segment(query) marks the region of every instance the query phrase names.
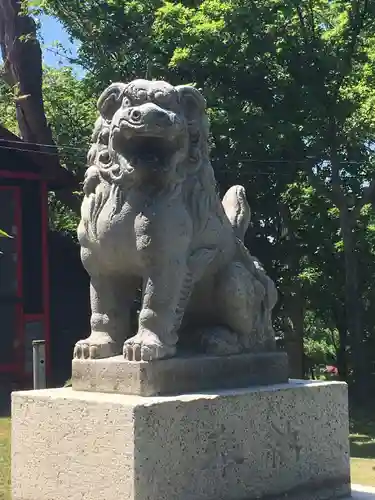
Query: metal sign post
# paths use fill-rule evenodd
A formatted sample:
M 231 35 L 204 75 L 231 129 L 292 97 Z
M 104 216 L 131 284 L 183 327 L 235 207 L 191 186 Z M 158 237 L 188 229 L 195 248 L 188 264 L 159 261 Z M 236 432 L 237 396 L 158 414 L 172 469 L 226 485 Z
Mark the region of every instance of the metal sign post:
M 32 342 L 33 352 L 33 385 L 34 389 L 46 389 L 46 372 L 45 349 L 45 340 L 35 340 Z

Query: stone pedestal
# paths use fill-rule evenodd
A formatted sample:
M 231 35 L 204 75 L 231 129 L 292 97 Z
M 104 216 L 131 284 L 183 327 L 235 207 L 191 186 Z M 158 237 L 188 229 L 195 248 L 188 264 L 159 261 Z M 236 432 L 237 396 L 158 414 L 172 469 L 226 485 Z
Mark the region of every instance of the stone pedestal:
M 12 402 L 12 476 L 13 500 L 239 500 L 292 498 L 296 500 L 336 498 L 350 494 L 347 389 L 345 383 L 293 381 L 286 384 L 175 396 L 146 397 L 108 393 L 82 392 L 69 389 L 59 389 L 13 393 Z
M 221 389 L 229 389 L 259 385 L 268 385 L 288 382 L 288 362 L 287 353 L 280 352 L 250 353 L 228 356 L 207 356 L 177 357 L 169 359 L 156 360 L 152 362 L 134 362 L 125 360 L 123 356 L 117 356 L 104 359 L 84 360 L 74 359 L 72 363 L 72 388 L 81 391 L 132 394 L 143 396 L 150 396 L 174 394 L 182 394 L 194 392 Z

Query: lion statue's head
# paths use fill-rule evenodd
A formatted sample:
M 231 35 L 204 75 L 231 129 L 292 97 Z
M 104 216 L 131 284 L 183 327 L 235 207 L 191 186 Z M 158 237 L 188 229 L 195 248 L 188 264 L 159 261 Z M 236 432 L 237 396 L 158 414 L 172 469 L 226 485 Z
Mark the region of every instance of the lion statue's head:
M 209 184 L 214 184 L 213 172 L 208 160 L 208 143 L 209 125 L 205 110 L 207 105 L 201 93 L 192 86 L 173 86 L 163 81 L 150 81 L 138 79 L 127 84 L 121 83 L 113 83 L 103 92 L 98 101 L 99 116 L 94 129 L 91 148 L 88 154 L 88 166 L 84 186 L 85 193 L 89 194 L 102 179 L 125 187 L 133 184 L 165 186 L 169 183 L 176 185 L 188 177 L 199 175 L 199 169 L 207 170 Z

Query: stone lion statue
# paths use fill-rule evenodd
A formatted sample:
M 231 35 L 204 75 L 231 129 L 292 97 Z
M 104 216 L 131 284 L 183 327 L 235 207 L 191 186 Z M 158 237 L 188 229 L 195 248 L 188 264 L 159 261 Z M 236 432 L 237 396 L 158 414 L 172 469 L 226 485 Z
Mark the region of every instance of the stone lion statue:
M 91 335 L 76 344 L 73 356 L 77 358 L 104 358 L 123 353 L 127 360 L 148 361 L 175 356 L 179 343 L 192 339 L 191 343 L 205 353 L 215 355 L 274 350 L 275 338 L 271 323 L 271 312 L 277 300 L 276 289 L 258 261 L 245 248 L 243 239 L 251 217 L 243 186 L 232 186 L 221 201 L 217 193 L 214 173 L 209 158 L 208 140 L 209 130 L 205 99 L 193 86 L 174 86 L 162 81 L 136 80 L 128 84 L 114 83 L 105 90 L 98 101 L 99 117 L 95 125 L 84 184 L 84 195 L 78 232 L 82 262 L 91 279 Z M 131 332 L 130 311 L 141 283 L 142 293 L 137 332 Z

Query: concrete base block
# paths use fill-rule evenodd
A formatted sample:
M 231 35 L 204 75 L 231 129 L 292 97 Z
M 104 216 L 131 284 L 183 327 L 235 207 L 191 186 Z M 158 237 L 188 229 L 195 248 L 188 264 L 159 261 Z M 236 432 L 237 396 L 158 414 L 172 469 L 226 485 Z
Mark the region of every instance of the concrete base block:
M 229 500 L 278 499 L 312 500 L 344 497 L 350 494 L 347 391 L 346 384 L 338 382 L 317 382 L 293 381 L 288 384 L 187 395 L 156 397 L 127 396 L 119 394 L 81 392 L 68 389 L 58 389 L 12 393 L 12 478 L 13 500 Z
M 109 392 L 147 396 L 174 394 L 182 394 L 190 392 L 247 387 L 254 385 L 264 385 L 288 383 L 288 360 L 286 352 L 271 352 L 269 353 L 250 353 L 228 356 L 206 356 L 178 357 L 147 362 L 134 362 L 125 360 L 123 356 L 119 356 L 103 359 L 86 360 L 74 359 L 72 363 L 72 386 L 74 390 L 97 392 Z

